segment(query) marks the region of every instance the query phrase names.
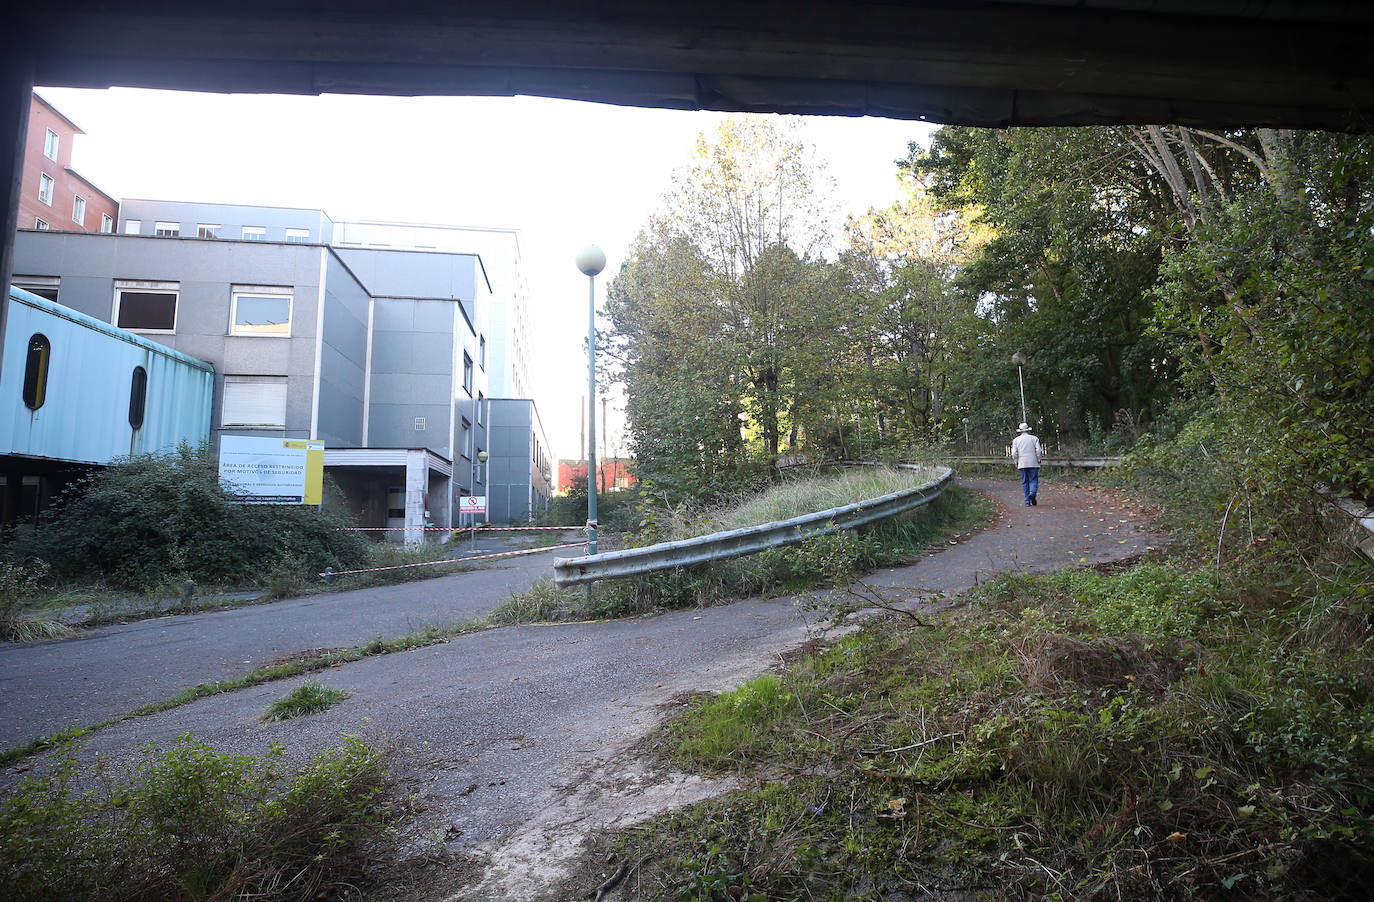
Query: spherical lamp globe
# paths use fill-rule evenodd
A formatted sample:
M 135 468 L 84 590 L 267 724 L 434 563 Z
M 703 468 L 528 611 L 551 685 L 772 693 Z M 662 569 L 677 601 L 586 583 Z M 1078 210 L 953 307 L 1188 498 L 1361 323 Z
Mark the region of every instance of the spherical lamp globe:
M 597 245 L 588 245 L 578 251 L 575 262 L 579 270 L 587 276 L 595 276 L 603 270 L 606 264 L 606 255 Z

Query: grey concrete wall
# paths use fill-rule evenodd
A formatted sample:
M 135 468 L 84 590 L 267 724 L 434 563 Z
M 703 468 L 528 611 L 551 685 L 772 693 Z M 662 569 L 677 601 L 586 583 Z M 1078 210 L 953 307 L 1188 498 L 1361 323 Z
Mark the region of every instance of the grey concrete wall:
M 59 303 L 107 322 L 113 322 L 116 280 L 176 282 L 179 292 L 175 334 L 148 334 L 154 341 L 213 364 L 216 371 L 215 403 L 211 418 L 217 443 L 224 375 L 286 376 L 288 380 L 286 429 L 274 431 L 291 438 L 309 438 L 314 400 L 315 340 L 322 254 L 329 252 L 320 246 L 250 242 L 216 242 L 187 238 L 159 238 L 88 233 L 19 232 L 15 248 L 16 273 L 59 277 Z M 233 284 L 292 287 L 291 338 L 229 335 L 232 295 Z
M 530 519 L 532 495 L 537 508 L 541 508 L 540 500 L 547 499 L 549 492 L 538 471 L 534 460 L 537 443 L 536 433 L 541 431 L 534 402 L 522 399 L 497 399 L 492 402 L 490 426 L 491 437 L 490 490 L 493 499 L 491 514 L 492 522 L 515 523 Z
M 446 299 L 461 302 L 464 317 L 471 326 L 475 321 L 475 299 L 477 295 L 478 260 L 474 255 L 376 249 L 361 249 L 338 247 L 334 250 L 354 273 L 373 297 Z
M 337 258 L 331 253 L 326 255 L 326 268 L 321 352 L 317 438 L 326 442 L 329 447 L 362 447 L 364 443 L 364 408 L 368 338 L 368 320 L 370 299 L 363 287 Z
M 464 471 L 454 432 L 460 415 L 477 424 L 475 398 L 487 392 L 486 372 L 475 365 L 471 395 L 463 387 L 462 356 L 480 359 L 473 311 L 484 316 L 489 290 L 475 256 L 345 249 L 337 259 L 331 249 L 313 245 L 25 231 L 16 240 L 16 273 L 60 278 L 59 302 L 109 323 L 113 318 L 116 279 L 176 282 L 179 292 L 176 334 L 151 334 L 152 339 L 215 365 L 217 380 L 212 418 L 217 439 L 225 374 L 288 377 L 286 437 L 319 437 L 332 447 L 371 447 L 428 448 L 454 462 L 456 474 Z M 293 293 L 291 338 L 230 335 L 231 289 L 236 284 L 291 287 Z M 363 401 L 367 390 L 368 304 L 373 304 L 372 361 L 367 435 L 363 430 Z M 315 399 L 316 330 L 321 328 L 317 435 L 310 435 Z M 490 447 L 483 427 L 477 427 L 476 448 Z M 320 310 L 322 263 L 324 275 L 324 311 Z M 415 417 L 424 417 L 424 430 L 415 428 Z
M 171 221 L 180 223 L 181 238 L 197 238 L 197 225 L 204 223 L 221 225 L 219 238 L 229 240 L 241 240 L 244 225 L 266 228 L 265 240 L 271 242 L 286 242 L 286 228 L 305 229 L 309 231 L 309 243 L 328 244 L 333 240 L 333 222 L 323 211 L 303 208 L 278 208 L 243 205 L 131 199 L 121 201 L 118 231 L 123 235 L 127 220 L 139 220 L 141 236 L 154 236 L 156 221 Z
M 455 347 L 460 343 L 455 333 L 456 304 L 446 300 L 404 300 L 378 297 L 373 303 L 373 333 L 368 443 L 372 447 L 414 448 L 427 447 L 458 464 L 458 450 L 452 447 L 454 390 L 461 391 L 461 372 L 454 374 Z M 416 428 L 415 417 L 425 418 L 424 430 Z

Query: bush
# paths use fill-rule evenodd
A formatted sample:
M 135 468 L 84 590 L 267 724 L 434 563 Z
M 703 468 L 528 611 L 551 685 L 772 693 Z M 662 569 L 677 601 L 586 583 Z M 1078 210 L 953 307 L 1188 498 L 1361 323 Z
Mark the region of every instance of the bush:
M 363 860 L 360 849 L 368 841 L 381 836 L 391 816 L 384 798 L 385 774 L 380 752 L 349 736 L 343 747 L 321 753 L 291 775 L 282 773 L 282 747 L 275 746 L 263 757 L 221 754 L 187 735 L 165 752 L 147 749 L 143 760 L 113 773 L 98 761 L 88 789 L 77 789 L 77 760 L 70 747 L 52 758 L 44 775 L 27 778 L 0 808 L 0 897 L 12 900 L 191 900 L 270 897 L 275 900 L 312 900 L 358 876 Z
M 59 621 L 30 614 L 25 603 L 43 589 L 50 569 L 44 561 L 34 559 L 23 561 L 0 561 L 0 640 L 25 642 L 70 636 L 73 631 Z
M 88 477 L 62 494 L 46 525 L 13 536 L 5 555 L 11 560 L 33 556 L 49 562 L 56 574 L 67 578 L 100 577 L 122 587 L 145 590 L 190 579 L 212 584 L 236 584 L 280 572 L 283 562 L 316 573 L 329 566 L 342 570 L 357 566 L 365 559 L 368 545 L 359 535 L 338 529 L 353 522 L 343 511 L 292 505 L 239 504 L 220 488 L 216 460 L 205 447 L 195 451 L 184 445 L 172 454 L 125 459 Z

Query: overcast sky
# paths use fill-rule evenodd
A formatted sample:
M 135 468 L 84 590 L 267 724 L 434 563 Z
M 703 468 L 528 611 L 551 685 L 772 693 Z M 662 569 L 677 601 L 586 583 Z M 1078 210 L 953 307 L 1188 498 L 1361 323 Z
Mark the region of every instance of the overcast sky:
M 591 242 L 608 254 L 607 274 L 615 274 L 627 249 L 668 188 L 673 170 L 688 161 L 697 133 L 710 128 L 723 114 L 643 109 L 537 98 L 399 98 L 329 95 L 321 97 L 198 94 L 121 88 L 99 91 L 39 87 L 39 92 L 85 131 L 74 143 L 72 167 L 112 196 L 323 209 L 334 221 L 373 220 L 518 228 L 532 312 L 534 394 L 555 456 L 579 457 L 579 406 L 586 391 L 586 281 L 572 263 L 578 248 Z M 925 144 L 933 127 L 923 123 L 867 118 L 815 117 L 804 120 L 805 134 L 825 160 L 843 213 L 889 204 L 896 197 L 895 160 L 905 156 L 910 139 Z M 603 297 L 605 279 L 597 278 L 597 298 Z

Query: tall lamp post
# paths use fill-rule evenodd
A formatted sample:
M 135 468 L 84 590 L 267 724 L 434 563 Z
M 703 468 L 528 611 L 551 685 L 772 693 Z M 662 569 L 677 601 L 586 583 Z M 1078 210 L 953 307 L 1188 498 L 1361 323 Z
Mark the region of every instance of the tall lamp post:
M 476 487 L 480 471 L 478 467 L 489 459 L 488 451 L 483 450 L 476 453 L 472 466 L 472 488 L 471 493 L 475 495 Z M 470 548 L 475 552 L 475 528 L 477 515 L 474 511 L 470 516 L 471 543 Z M 490 503 L 489 493 L 485 493 L 485 485 L 484 492 L 486 496 L 486 504 Z
M 1027 359 L 1025 355 L 1018 351 L 1012 357 L 1013 364 L 1017 367 L 1018 373 L 1018 381 L 1020 388 L 1020 392 L 1022 416 L 1021 422 L 1028 423 L 1024 393 L 1024 383 L 1022 371 Z
M 597 245 L 588 245 L 578 251 L 575 261 L 578 269 L 589 278 L 589 320 L 588 343 L 589 382 L 588 427 L 588 530 L 589 536 L 588 555 L 597 554 L 597 517 L 595 404 L 596 395 L 595 372 L 595 276 L 605 268 L 606 256 Z

